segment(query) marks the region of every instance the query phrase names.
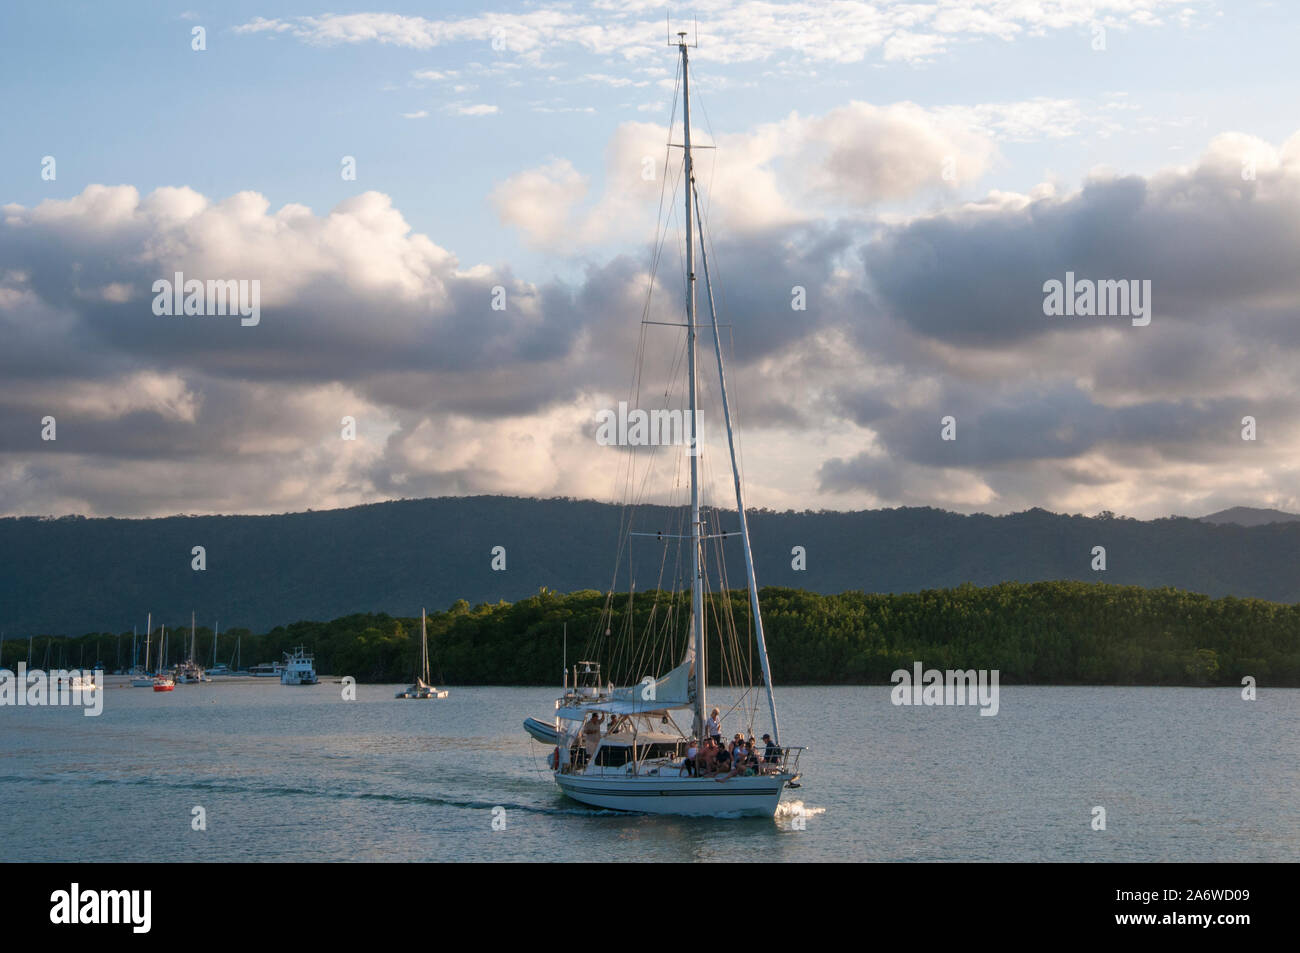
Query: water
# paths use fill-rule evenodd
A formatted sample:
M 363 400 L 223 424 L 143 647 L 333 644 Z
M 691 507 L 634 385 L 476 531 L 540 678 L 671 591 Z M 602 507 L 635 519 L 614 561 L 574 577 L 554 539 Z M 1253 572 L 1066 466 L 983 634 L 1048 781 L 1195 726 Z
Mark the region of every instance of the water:
M 396 701 L 393 686 L 359 686 L 356 702 L 342 702 L 338 684 L 287 688 L 270 679 L 177 687 L 170 695 L 130 688 L 107 688 L 103 716 L 89 719 L 74 709 L 0 708 L 0 860 L 347 861 L 617 861 L 1300 861 L 1299 690 L 1262 690 L 1254 703 L 1230 689 L 1002 687 L 1000 714 L 981 718 L 977 708 L 892 707 L 888 687 L 807 687 L 779 690 L 783 734 L 789 744 L 806 744 L 803 788 L 788 792 L 776 818 L 672 818 L 594 811 L 560 797 L 544 766 L 549 750 L 527 738 L 520 722 L 552 710 L 553 689 L 454 688 L 446 701 Z M 1091 830 L 1092 808 L 1106 808 L 1107 830 Z M 193 807 L 206 810 L 207 831 L 191 831 Z M 496 807 L 504 809 L 505 830 L 491 827 Z M 792 816 L 795 804 L 804 809 L 804 830 Z

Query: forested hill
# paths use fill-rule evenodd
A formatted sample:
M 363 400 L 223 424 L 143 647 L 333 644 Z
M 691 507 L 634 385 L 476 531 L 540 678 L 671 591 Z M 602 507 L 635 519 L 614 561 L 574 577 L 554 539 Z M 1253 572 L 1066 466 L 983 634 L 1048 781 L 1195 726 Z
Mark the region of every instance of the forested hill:
M 593 502 L 496 497 L 463 497 L 389 502 L 340 510 L 268 516 L 180 516 L 158 519 L 0 518 L 0 627 L 9 637 L 126 630 L 153 618 L 187 621 L 192 608 L 203 623 L 261 631 L 300 619 L 328 619 L 370 611 L 417 617 L 421 606 L 442 610 L 461 598 L 472 604 L 526 598 L 543 586 L 560 592 L 656 587 L 659 543 L 639 538 L 632 542 L 633 574 L 612 578 L 621 507 Z M 926 507 L 856 512 L 753 512 L 750 522 L 760 583 L 821 592 L 901 592 L 1008 581 L 1081 580 L 1154 587 L 1169 586 L 1215 596 L 1231 595 L 1291 603 L 1300 601 L 1300 523 L 1273 523 L 1249 528 L 1178 518 L 1151 521 L 1058 515 L 1039 510 L 1006 516 L 964 516 Z M 680 532 L 677 511 L 641 509 L 638 530 Z M 744 580 L 739 541 L 728 542 L 731 583 Z M 1105 547 L 1106 571 L 1092 570 L 1095 546 Z M 505 547 L 505 571 L 492 569 L 493 547 Z M 191 569 L 195 546 L 204 546 L 206 570 Z M 792 568 L 792 548 L 806 551 L 806 570 Z
M 893 672 L 921 662 L 927 669 L 996 669 L 1004 683 L 1232 686 L 1239 691 L 1247 675 L 1263 687 L 1300 686 L 1300 606 L 1226 597 L 1217 600 L 1172 589 L 1149 589 L 1074 582 L 1044 582 L 879 595 L 850 592 L 830 596 L 768 586 L 760 590 L 772 668 L 777 685 L 888 683 Z M 428 617 L 429 646 L 435 682 L 453 685 L 492 684 L 553 685 L 559 682 L 566 637 L 569 661 L 580 655 L 609 663 L 619 657 L 601 629 L 645 631 L 652 610 L 661 625 L 672 614 L 677 640 L 661 657 L 679 658 L 687 629 L 688 600 L 616 594 L 611 602 L 612 619 L 601 617 L 606 598 L 595 590 L 562 595 L 546 590 L 516 602 L 473 606 L 461 601 Z M 275 660 L 295 645 L 309 647 L 321 673 L 372 682 L 407 682 L 418 672 L 420 619 L 360 613 L 326 622 L 299 621 L 260 635 L 223 628 L 216 656 L 231 661 L 237 640 L 244 664 Z M 0 646 L 0 666 L 13 670 L 30 652 L 37 666 L 112 668 L 130 659 L 131 634 L 7 641 Z M 644 658 L 633 669 L 604 669 L 617 684 L 634 684 L 642 675 L 662 673 Z M 750 631 L 747 593 L 735 589 L 728 595 L 739 630 Z M 709 681 L 716 686 L 730 681 L 723 670 L 722 651 L 711 651 Z M 195 637 L 199 659 L 213 658 L 212 632 L 203 625 Z M 739 664 L 740 671 L 757 669 L 751 658 Z

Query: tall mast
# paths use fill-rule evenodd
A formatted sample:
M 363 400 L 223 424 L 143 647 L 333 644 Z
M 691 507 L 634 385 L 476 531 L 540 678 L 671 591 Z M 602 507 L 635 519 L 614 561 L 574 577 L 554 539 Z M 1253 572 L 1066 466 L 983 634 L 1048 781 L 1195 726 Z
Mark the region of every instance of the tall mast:
M 684 148 L 686 252 L 686 307 L 687 313 L 689 396 L 689 439 L 691 507 L 692 597 L 692 627 L 695 650 L 696 696 L 695 735 L 699 738 L 703 734 L 707 708 L 706 688 L 707 678 L 707 664 L 705 656 L 700 506 L 699 495 L 699 454 L 698 435 L 695 288 L 692 205 L 694 180 L 690 133 L 690 122 L 687 33 L 677 33 L 682 66 Z
M 701 254 L 717 364 L 721 401 L 733 475 L 736 501 L 740 523 L 751 609 L 759 651 L 761 668 L 768 697 L 773 739 L 776 744 L 780 744 L 779 729 L 758 595 L 754 566 L 728 400 L 719 330 L 707 259 L 707 248 L 703 238 L 703 224 L 698 198 L 696 194 L 696 213 L 701 239 Z
M 213 660 L 213 667 L 215 668 L 217 664 L 217 652 L 219 632 L 219 619 L 214 624 Z
M 150 666 L 150 648 L 152 627 L 151 626 L 151 611 L 147 616 L 146 656 L 145 669 L 146 674 L 148 673 Z
M 189 655 L 189 661 L 195 664 L 196 660 L 195 654 L 196 644 L 195 614 L 192 609 L 191 636 L 191 647 Z
M 422 679 L 427 682 L 429 679 L 429 667 L 427 647 L 426 609 L 422 607 Z

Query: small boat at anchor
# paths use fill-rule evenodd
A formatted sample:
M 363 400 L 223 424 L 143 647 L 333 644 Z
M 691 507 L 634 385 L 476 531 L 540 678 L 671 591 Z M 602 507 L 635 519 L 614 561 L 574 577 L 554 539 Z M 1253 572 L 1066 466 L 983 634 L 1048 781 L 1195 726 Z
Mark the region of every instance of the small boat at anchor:
M 429 685 L 427 681 L 431 678 L 427 640 L 427 618 L 426 611 L 422 608 L 422 673 L 410 687 L 395 694 L 396 699 L 442 699 L 448 697 L 449 692 Z
M 314 656 L 305 652 L 305 648 L 299 645 L 292 654 L 284 652 L 285 662 L 280 671 L 281 685 L 315 685 L 320 682 L 314 667 Z
M 152 617 L 150 612 L 147 617 L 146 632 L 146 658 L 143 666 L 134 663 L 136 651 L 135 640 L 133 635 L 133 662 L 132 679 L 130 683 L 131 687 L 148 688 L 153 686 L 153 676 L 149 674 L 150 668 L 150 652 L 152 627 L 151 622 Z
M 175 680 L 169 675 L 157 675 L 153 680 L 152 686 L 154 692 L 169 692 L 174 691 L 175 685 Z

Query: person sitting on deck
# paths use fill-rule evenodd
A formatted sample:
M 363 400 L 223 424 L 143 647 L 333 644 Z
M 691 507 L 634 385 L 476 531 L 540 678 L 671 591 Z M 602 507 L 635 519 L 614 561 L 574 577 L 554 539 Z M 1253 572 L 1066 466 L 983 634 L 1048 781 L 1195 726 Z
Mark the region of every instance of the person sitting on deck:
M 718 745 L 714 757 L 713 773 L 720 774 L 730 771 L 732 766 L 731 754 L 725 746 Z
M 710 776 L 714 773 L 717 747 L 711 738 L 706 738 L 700 749 L 698 760 L 697 777 Z
M 763 734 L 762 739 L 765 743 L 765 750 L 763 760 L 765 764 L 772 765 L 779 765 L 781 757 L 781 750 L 773 741 L 769 734 Z
M 679 770 L 679 777 L 684 770 L 688 777 L 697 777 L 697 761 L 700 751 L 699 746 L 696 739 L 693 738 L 689 740 L 685 758 Z
M 736 735 L 730 753 L 730 760 L 731 764 L 729 772 L 725 776 L 714 779 L 720 782 L 724 781 L 741 773 L 745 770 L 745 765 L 747 758 L 747 751 L 741 735 Z
M 698 744 L 696 763 L 696 772 L 695 776 L 702 777 L 708 773 L 711 761 L 710 748 L 710 739 L 704 738 Z

